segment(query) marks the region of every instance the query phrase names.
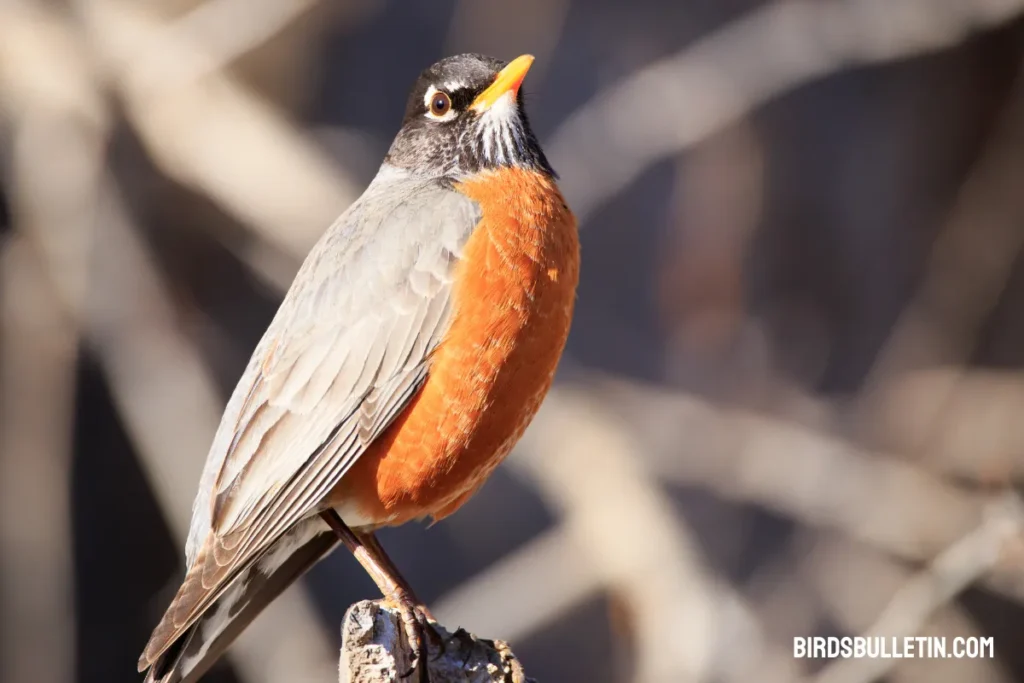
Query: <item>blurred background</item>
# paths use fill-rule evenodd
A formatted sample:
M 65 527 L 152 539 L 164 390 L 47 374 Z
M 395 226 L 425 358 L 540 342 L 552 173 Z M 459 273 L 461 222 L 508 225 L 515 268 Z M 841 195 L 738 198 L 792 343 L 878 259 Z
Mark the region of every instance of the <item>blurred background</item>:
M 1024 0 L 432 0 L 5 0 L 0 3 L 0 681 L 4 683 L 139 682 L 135 659 L 181 578 L 184 536 L 199 472 L 225 400 L 308 248 L 372 177 L 400 122 L 407 92 L 419 71 L 444 55 L 474 50 L 509 59 L 527 51 L 538 57 L 525 86 L 531 120 L 580 219 L 584 259 L 576 319 L 555 388 L 518 449 L 462 512 L 430 529 L 415 525 L 383 533 L 382 541 L 444 624 L 510 642 L 531 675 L 543 682 L 1024 682 L 1024 520 L 1014 485 L 1024 473 Z M 338 625 L 347 606 L 376 592 L 355 561 L 338 551 L 271 607 L 208 677 L 210 683 L 328 683 L 337 679 Z M 792 658 L 794 635 L 993 636 L 996 659 L 809 661 Z

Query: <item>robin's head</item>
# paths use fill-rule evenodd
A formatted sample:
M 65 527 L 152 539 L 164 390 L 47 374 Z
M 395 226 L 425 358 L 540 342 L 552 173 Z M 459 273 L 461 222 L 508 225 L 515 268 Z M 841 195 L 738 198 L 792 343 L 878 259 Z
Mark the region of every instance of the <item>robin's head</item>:
M 402 126 L 385 159 L 386 163 L 423 175 L 458 178 L 483 170 L 509 166 L 533 169 L 549 174 L 554 174 L 531 129 L 522 103 L 519 88 L 533 61 L 533 56 L 524 55 L 507 64 L 496 59 L 478 54 L 463 54 L 444 59 L 425 70 L 417 79 L 409 98 Z

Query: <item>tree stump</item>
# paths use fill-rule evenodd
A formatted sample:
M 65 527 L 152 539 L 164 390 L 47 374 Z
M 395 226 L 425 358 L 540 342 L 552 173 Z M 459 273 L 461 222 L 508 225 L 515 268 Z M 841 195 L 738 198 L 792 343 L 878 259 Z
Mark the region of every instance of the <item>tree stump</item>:
M 402 627 L 400 614 L 377 601 L 356 602 L 346 613 L 342 628 L 342 642 L 339 683 L 390 683 L 401 680 L 399 675 L 410 671 L 412 658 Z M 537 683 L 525 676 L 521 665 L 505 642 L 480 639 L 460 628 L 453 633 L 438 624 L 433 624 L 439 638 L 428 637 L 428 670 L 430 683 Z

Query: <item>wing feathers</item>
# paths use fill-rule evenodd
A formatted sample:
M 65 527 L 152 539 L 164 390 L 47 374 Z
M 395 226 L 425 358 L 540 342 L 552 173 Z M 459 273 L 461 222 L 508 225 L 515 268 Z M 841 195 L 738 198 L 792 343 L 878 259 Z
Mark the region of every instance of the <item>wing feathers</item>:
M 430 356 L 445 333 L 452 312 L 451 285 L 459 254 L 479 219 L 479 209 L 471 200 L 434 181 L 415 179 L 384 168 L 364 194 L 327 232 L 308 257 L 231 398 L 207 460 L 196 501 L 188 547 L 191 567 L 180 590 L 147 647 L 142 663 L 152 662 L 219 597 L 231 580 L 300 520 L 313 513 L 355 460 L 403 409 L 425 378 Z

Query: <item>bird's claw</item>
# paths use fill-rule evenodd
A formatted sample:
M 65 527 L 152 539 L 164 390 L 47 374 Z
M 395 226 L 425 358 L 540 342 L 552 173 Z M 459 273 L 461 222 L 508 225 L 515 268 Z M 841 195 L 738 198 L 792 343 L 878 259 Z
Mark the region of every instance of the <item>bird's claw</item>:
M 397 605 L 403 624 L 403 628 L 412 656 L 409 671 L 398 675 L 403 679 L 411 678 L 418 670 L 418 683 L 429 683 L 428 663 L 429 659 L 428 637 L 434 645 L 441 644 L 441 653 L 443 654 L 443 642 L 436 630 L 432 626 L 428 611 L 422 605 L 414 605 L 409 601 L 402 601 Z

